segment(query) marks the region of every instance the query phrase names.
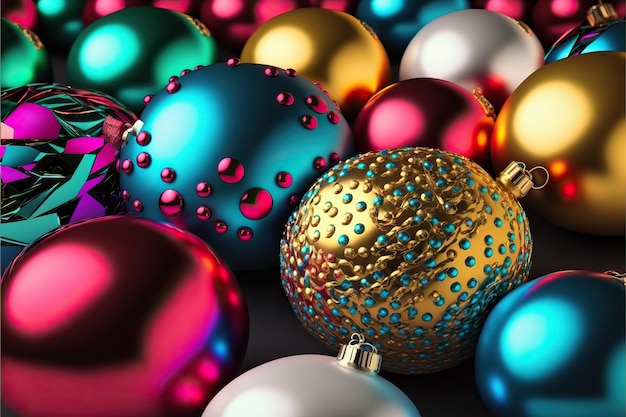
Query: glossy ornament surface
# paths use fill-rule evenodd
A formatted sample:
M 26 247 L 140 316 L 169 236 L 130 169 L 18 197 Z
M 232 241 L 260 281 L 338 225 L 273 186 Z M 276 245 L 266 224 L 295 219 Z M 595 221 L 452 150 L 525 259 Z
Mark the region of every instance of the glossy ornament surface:
M 42 235 L 63 225 L 85 219 L 118 213 L 124 208 L 119 195 L 119 180 L 115 169 L 118 158 L 118 151 L 103 139 L 102 124 L 107 115 L 114 115 L 127 123 L 134 121 L 136 116 L 129 110 L 108 96 L 96 92 L 72 88 L 58 84 L 31 84 L 27 86 L 3 90 L 1 95 L 2 109 L 2 119 L 0 155 L 1 190 L 2 194 L 1 217 L 2 238 L 1 259 L 3 270 L 23 248 Z
M 340 353 L 337 358 L 315 354 L 297 355 L 285 357 L 271 361 L 251 369 L 240 375 L 223 388 L 206 407 L 201 417 L 237 417 L 246 416 L 267 417 L 330 417 L 343 416 L 376 417 L 420 417 L 420 413 L 408 397 L 398 388 L 387 380 L 377 375 L 377 370 L 364 368 L 357 362 L 366 356 L 374 362 L 378 356 L 375 351 L 362 349 L 365 343 L 356 343 L 354 338 Z M 306 378 L 306 385 L 315 387 L 315 396 L 303 387 L 302 379 Z M 352 350 L 346 356 L 346 349 Z
M 217 45 L 204 24 L 189 16 L 175 11 L 148 6 L 126 8 L 100 18 L 82 31 L 70 49 L 67 61 L 67 77 L 70 84 L 77 87 L 102 91 L 118 99 L 138 114 L 144 108 L 144 96 L 158 92 L 171 76 L 180 74 L 183 70 L 213 63 L 217 57 Z
M 532 11 L 535 4 L 536 0 L 471 0 L 471 4 L 473 8 L 480 8 L 506 15 L 514 19 L 529 22 Z
M 351 120 L 370 97 L 384 87 L 391 83 L 391 69 L 388 55 L 378 37 L 366 23 L 347 13 L 319 8 L 312 7 L 293 10 L 279 15 L 262 24 L 249 38 L 243 48 L 240 61 L 297 69 L 298 73 L 312 81 L 320 84 L 339 105 L 344 115 Z
M 212 250 L 198 238 L 170 225 L 128 216 L 110 216 L 65 226 L 31 245 L 16 258 L 2 278 L 2 401 L 21 417 L 172 417 L 197 416 L 216 392 L 235 375 L 245 352 L 248 335 L 248 320 L 246 304 L 233 274 Z
M 500 170 L 510 159 L 521 160 L 531 166 L 540 165 L 546 167 L 551 177 L 547 186 L 528 197 L 525 201 L 528 207 L 553 224 L 574 231 L 596 235 L 623 235 L 625 231 L 626 191 L 626 166 L 623 159 L 626 152 L 626 135 L 624 90 L 626 91 L 625 78 L 626 52 L 595 52 L 565 58 L 546 65 L 527 78 L 509 98 L 498 115 L 493 132 L 491 153 L 494 167 Z
M 469 0 L 393 0 L 389 1 L 373 0 L 361 0 L 358 5 L 356 17 L 370 25 L 380 38 L 391 58 L 400 58 L 411 40 L 427 23 L 445 14 L 456 11 L 466 9 L 471 6 Z
M 239 62 L 235 57 L 228 61 L 197 69 L 175 79 L 150 99 L 141 115 L 141 128 L 128 137 L 121 151 L 121 187 L 131 213 L 158 220 L 168 221 L 194 233 L 208 242 L 234 270 L 268 269 L 276 266 L 278 245 L 285 222 L 294 206 L 312 182 L 331 165 L 352 154 L 354 145 L 351 131 L 343 116 L 321 89 L 291 69 Z
M 610 51 L 626 52 L 626 20 L 623 18 L 620 19 L 612 5 L 608 4 L 600 4 L 592 7 L 587 15 L 587 23 L 577 26 L 561 36 L 550 49 L 546 54 L 545 59 L 546 63 L 552 62 L 570 56 L 593 52 Z
M 475 366 L 478 393 L 495 417 L 593 416 L 623 417 L 626 400 L 625 302 L 626 296 L 624 276 L 580 270 L 565 270 L 551 273 L 535 279 L 514 290 L 498 303 L 488 317 L 481 333 L 476 351 Z
M 477 164 L 457 154 L 426 148 L 403 148 L 361 154 L 333 167 L 315 182 L 287 223 L 281 244 L 281 274 L 283 287 L 297 317 L 308 331 L 335 350 L 353 332 L 363 333 L 379 351 L 383 358 L 383 369 L 401 374 L 423 374 L 435 372 L 455 366 L 472 356 L 480 328 L 490 308 L 505 294 L 525 281 L 531 265 L 532 240 L 526 214 L 516 199 L 531 188 L 532 183 L 519 164 L 514 163 L 496 180 Z
M 398 82 L 386 87 L 374 95 L 360 111 L 354 123 L 353 130 L 358 151 L 363 152 L 411 146 L 431 147 L 460 154 L 486 168 L 490 165 L 489 144 L 495 120 L 494 108 L 478 90 L 472 93 L 452 82 L 431 78 L 415 78 Z
M 149 6 L 150 0 L 119 0 L 115 1 L 105 0 L 87 0 L 82 11 L 82 20 L 85 27 L 86 27 L 95 21 L 103 17 L 123 9 L 130 7 L 145 6 Z
M 22 26 L 3 17 L 1 20 L 1 31 L 0 35 L 2 70 L 0 74 L 1 89 L 19 87 L 29 83 L 42 82 L 48 82 L 52 81 L 52 64 L 47 50 L 44 45 L 36 34 Z
M 82 12 L 88 0 L 36 0 L 35 3 L 38 17 L 37 32 L 47 47 L 65 54 L 69 49 L 78 36 L 85 27 L 82 20 Z
M 1 0 L 0 7 L 1 16 L 29 30 L 35 30 L 38 20 L 38 15 L 34 0 Z
M 249 37 L 264 23 L 280 14 L 299 8 L 308 7 L 319 7 L 353 14 L 358 0 L 284 0 L 280 1 L 272 0 L 203 0 L 199 13 L 200 20 L 210 28 L 220 46 L 224 46 L 236 55 L 240 55 L 241 51 Z
M 528 22 L 536 33 L 547 51 L 561 36 L 582 24 L 586 21 L 586 15 L 591 8 L 604 2 L 593 0 L 538 0 L 533 9 L 531 18 Z M 613 5 L 619 17 L 624 17 L 626 10 L 626 4 L 622 1 L 605 2 Z
M 525 24 L 500 13 L 482 9 L 468 9 L 449 13 L 432 21 L 421 29 L 413 38 L 407 47 L 401 59 L 399 73 L 400 80 L 423 77 L 443 79 L 458 84 L 471 91 L 479 87 L 498 113 L 504 102 L 523 80 L 544 64 L 544 49 L 532 30 Z

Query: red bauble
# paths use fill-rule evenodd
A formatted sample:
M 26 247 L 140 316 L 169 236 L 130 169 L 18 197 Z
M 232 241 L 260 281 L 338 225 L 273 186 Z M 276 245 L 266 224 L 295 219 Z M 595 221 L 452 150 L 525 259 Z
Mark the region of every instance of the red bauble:
M 570 30 L 586 22 L 586 14 L 591 7 L 599 3 L 597 0 L 538 0 L 532 11 L 532 16 L 530 22 L 532 29 L 540 40 L 546 51 L 563 35 Z M 608 1 L 606 3 L 612 3 L 619 17 L 623 17 L 626 10 L 626 5 L 623 0 L 614 2 Z
M 171 10 L 176 11 L 195 17 L 199 11 L 200 4 L 200 0 L 151 0 L 151 4 L 152 6 Z
M 142 6 L 150 5 L 150 0 L 88 0 L 83 9 L 82 19 L 85 27 L 91 23 L 105 16 L 129 7 Z
M 253 32 L 265 22 L 278 15 L 298 8 L 309 7 L 318 7 L 350 13 L 355 13 L 358 0 L 204 0 L 201 6 L 199 15 L 200 19 L 209 29 L 219 45 L 227 48 L 236 55 L 239 55 L 244 45 Z
M 193 235 L 167 224 L 135 217 L 118 216 L 93 219 L 63 227 L 32 244 L 17 257 L 3 275 L 1 293 L 2 308 L 1 361 L 3 402 L 21 417 L 170 417 L 197 416 L 220 388 L 236 375 L 246 349 L 248 334 L 247 307 L 233 274 L 205 243 Z
M 472 0 L 471 4 L 473 8 L 480 8 L 504 14 L 512 18 L 526 22 L 530 17 L 535 1 L 533 0 Z
M 0 6 L 1 16 L 29 30 L 36 32 L 36 26 L 38 22 L 38 12 L 34 0 L 2 0 Z
M 461 86 L 448 81 L 432 78 L 415 78 L 401 81 L 382 89 L 369 100 L 358 114 L 354 124 L 354 134 L 358 151 L 363 152 L 403 147 L 431 147 L 460 154 L 485 167 L 489 164 L 489 143 L 495 120 L 493 110 L 484 98 L 480 99 Z

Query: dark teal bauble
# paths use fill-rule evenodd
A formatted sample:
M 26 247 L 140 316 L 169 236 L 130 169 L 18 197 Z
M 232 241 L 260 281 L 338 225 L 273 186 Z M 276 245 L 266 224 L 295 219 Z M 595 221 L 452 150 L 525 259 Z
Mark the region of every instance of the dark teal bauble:
M 475 357 L 475 368 L 478 391 L 485 404 L 498 417 L 533 417 L 582 416 L 623 417 L 626 403 L 626 381 L 625 319 L 626 283 L 623 275 L 574 270 L 548 274 L 522 285 L 504 297 L 490 313 L 480 334 Z
M 351 129 L 338 108 L 321 87 L 298 75 L 294 70 L 240 62 L 232 58 L 225 63 L 218 63 L 191 71 L 173 80 L 150 99 L 140 117 L 143 126 L 127 137 L 121 152 L 120 183 L 129 211 L 156 220 L 166 220 L 203 238 L 234 270 L 260 270 L 277 267 L 280 237 L 287 218 L 304 193 L 318 176 L 340 160 L 352 155 L 354 147 Z
M 43 44 L 35 33 L 5 18 L 1 18 L 1 31 L 0 35 L 1 49 L 1 56 L 0 60 L 1 66 L 0 77 L 1 88 L 7 88 L 20 87 L 29 83 L 42 82 L 48 82 L 52 81 L 52 68 L 51 61 L 46 49 Z
M 198 65 L 207 65 L 215 62 L 217 55 L 217 45 L 207 28 L 199 21 L 185 14 L 167 9 L 145 6 L 123 9 L 98 19 L 82 31 L 71 47 L 67 61 L 68 81 L 73 86 L 101 91 L 111 95 L 138 113 L 143 109 L 145 96 L 156 93 L 166 84 L 171 76 L 178 76 L 182 71 L 192 69 Z
M 544 59 L 547 64 L 570 56 L 583 54 L 587 53 L 609 51 L 626 52 L 626 21 L 622 18 L 608 21 L 595 25 L 586 24 L 572 29 L 559 38 L 547 53 Z
M 35 4 L 38 18 L 37 30 L 44 43 L 52 50 L 56 50 L 60 52 L 66 53 L 79 34 L 84 28 L 82 17 L 83 9 L 88 0 L 36 0 Z
M 447 13 L 470 8 L 471 4 L 469 0 L 389 0 L 385 1 L 375 0 L 361 0 L 357 7 L 356 16 L 361 20 L 367 23 L 376 33 L 390 56 L 399 59 L 412 39 L 420 29 L 433 20 Z

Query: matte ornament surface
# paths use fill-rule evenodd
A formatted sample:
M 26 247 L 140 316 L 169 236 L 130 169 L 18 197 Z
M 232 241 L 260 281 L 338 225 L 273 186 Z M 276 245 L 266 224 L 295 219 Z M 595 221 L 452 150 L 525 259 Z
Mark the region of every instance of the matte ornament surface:
M 626 74 L 626 52 L 607 52 L 588 53 L 572 56 L 547 64 L 528 77 L 509 98 L 498 115 L 493 132 L 491 154 L 494 167 L 501 170 L 510 160 L 520 160 L 531 166 L 544 166 L 549 171 L 550 180 L 546 186 L 524 199 L 527 206 L 553 224 L 576 232 L 609 236 L 623 236 L 626 228 L 626 165 L 623 158 L 626 153 L 626 111 L 624 97 Z
M 190 16 L 175 11 L 149 6 L 139 6 L 126 8 L 100 18 L 83 30 L 72 45 L 67 59 L 68 81 L 73 86 L 103 91 L 121 101 L 138 114 L 144 107 L 144 96 L 158 92 L 171 76 L 177 76 L 184 70 L 213 63 L 217 57 L 217 45 L 205 25 Z
M 412 146 L 431 147 L 460 154 L 486 168 L 490 165 L 489 144 L 495 120 L 494 107 L 478 92 L 473 94 L 457 84 L 444 80 L 429 78 L 417 78 L 401 81 L 384 88 L 372 97 L 359 112 L 353 128 L 357 149 L 362 152 Z
M 334 166 L 311 187 L 288 222 L 280 245 L 282 284 L 295 313 L 307 330 L 335 350 L 354 332 L 364 334 L 383 357 L 383 369 L 401 374 L 420 374 L 431 373 L 455 366 L 472 356 L 480 328 L 492 306 L 504 295 L 527 279 L 531 263 L 532 241 L 526 214 L 512 193 L 477 164 L 457 154 L 426 148 L 402 148 L 362 154 Z
M 20 417 L 197 417 L 208 402 L 225 383 L 235 376 L 244 354 L 248 338 L 248 318 L 246 304 L 234 276 L 217 255 L 200 239 L 168 224 L 127 216 L 108 216 L 65 226 L 31 245 L 17 257 L 2 278 L 2 344 L 1 349 L 2 401 Z
M 267 21 L 256 29 L 246 42 L 241 53 L 241 61 L 296 69 L 300 75 L 320 84 L 339 105 L 344 115 L 351 121 L 370 97 L 384 87 L 391 83 L 391 67 L 388 55 L 377 35 L 370 26 L 348 13 L 316 7 L 308 7 L 285 12 Z
M 322 89 L 292 70 L 265 65 L 240 63 L 238 59 L 232 58 L 224 63 L 218 63 L 191 71 L 173 81 L 175 89 L 163 89 L 151 98 L 141 116 L 143 126 L 136 136 L 129 136 L 121 152 L 121 187 L 128 197 L 128 207 L 132 213 L 154 219 L 169 221 L 199 236 L 209 243 L 232 268 L 238 270 L 268 269 L 277 266 L 277 249 L 284 224 L 294 206 L 309 186 L 327 167 L 352 154 L 354 145 L 351 131 L 343 116 Z M 141 202 L 140 209 L 134 206 L 136 201 Z
M 607 417 L 623 417 L 626 400 L 625 302 L 626 296 L 624 276 L 578 270 L 567 270 L 552 273 L 536 278 L 513 291 L 498 303 L 488 317 L 481 333 L 476 351 L 475 366 L 478 391 L 484 402 L 496 417 L 600 416 Z
M 544 64 L 544 49 L 532 30 L 524 23 L 503 14 L 482 9 L 467 9 L 446 14 L 430 22 L 415 35 L 405 50 L 400 63 L 399 76 L 400 80 L 424 77 L 443 79 L 460 85 L 470 91 L 479 88 L 498 112 L 504 102 L 523 80 Z
M 622 19 L 616 19 L 601 24 L 597 26 L 592 26 L 587 24 L 575 28 L 564 34 L 556 42 L 547 53 L 545 57 L 546 64 L 551 62 L 571 56 L 593 52 L 609 51 L 626 52 L 626 20 Z
M 285 357 L 268 362 L 252 369 L 239 376 L 222 389 L 207 406 L 201 417 L 240 417 L 244 416 L 267 417 L 327 417 L 348 416 L 371 417 L 421 417 L 411 400 L 400 389 L 382 377 L 341 365 L 335 357 L 309 354 Z M 315 395 L 303 388 L 303 379 L 306 380 L 306 386 L 315 387 Z
M 28 29 L 3 17 L 1 20 L 1 32 L 0 36 L 2 69 L 0 77 L 1 88 L 5 88 L 20 87 L 28 83 L 41 82 L 48 82 L 52 81 L 52 64 L 46 48 L 39 38 L 35 33 Z

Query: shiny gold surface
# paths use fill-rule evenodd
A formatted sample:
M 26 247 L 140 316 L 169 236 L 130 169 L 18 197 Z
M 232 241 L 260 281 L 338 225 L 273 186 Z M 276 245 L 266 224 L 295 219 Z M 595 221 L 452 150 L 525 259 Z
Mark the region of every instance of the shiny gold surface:
M 537 212 L 555 225 L 579 232 L 600 235 L 623 235 L 625 231 L 626 205 L 626 135 L 625 78 L 626 52 L 596 52 L 566 58 L 546 65 L 528 77 L 509 98 L 498 115 L 492 136 L 492 156 L 494 168 L 501 169 L 512 160 L 521 161 L 530 166 L 543 166 L 549 171 L 550 180 L 544 188 L 530 194 L 524 201 L 530 209 Z
M 396 373 L 415 374 L 435 372 L 458 364 L 472 355 L 480 328 L 490 308 L 505 294 L 525 281 L 529 272 L 532 241 L 526 215 L 512 191 L 491 177 L 477 164 L 456 154 L 425 148 L 405 148 L 359 155 L 332 169 L 313 185 L 288 223 L 281 246 L 281 269 L 283 285 L 294 310 L 305 327 L 329 346 L 337 348 L 354 332 L 363 334 L 383 357 L 382 368 Z
M 340 106 L 342 111 L 347 118 L 352 118 L 371 96 L 387 85 L 391 83 L 391 72 L 389 58 L 381 42 L 370 27 L 353 16 L 343 12 L 319 8 L 300 8 L 279 15 L 262 24 L 249 38 L 243 48 L 240 61 L 272 65 L 282 68 L 292 68 L 313 82 L 319 83 Z

